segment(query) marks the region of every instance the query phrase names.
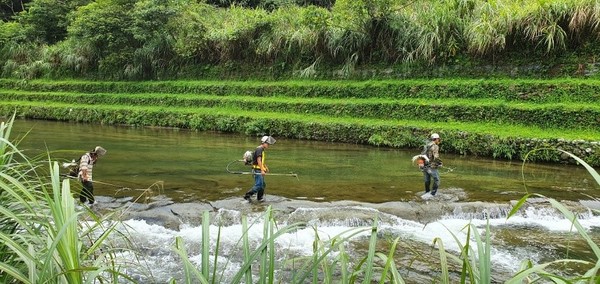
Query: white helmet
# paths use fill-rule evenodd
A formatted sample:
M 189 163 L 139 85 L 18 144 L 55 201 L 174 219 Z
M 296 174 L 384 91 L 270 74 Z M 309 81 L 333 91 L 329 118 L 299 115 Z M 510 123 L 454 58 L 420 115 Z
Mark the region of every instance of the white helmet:
M 432 141 L 434 139 L 439 139 L 440 138 L 439 134 L 435 133 L 434 132 L 431 136 Z
M 270 145 L 275 144 L 276 140 L 272 137 L 270 136 L 263 136 L 261 139 L 261 143 L 266 143 Z
M 94 150 L 93 149 L 92 153 L 96 153 L 97 155 L 101 156 L 105 155 L 107 151 L 102 147 L 100 146 L 96 146 Z

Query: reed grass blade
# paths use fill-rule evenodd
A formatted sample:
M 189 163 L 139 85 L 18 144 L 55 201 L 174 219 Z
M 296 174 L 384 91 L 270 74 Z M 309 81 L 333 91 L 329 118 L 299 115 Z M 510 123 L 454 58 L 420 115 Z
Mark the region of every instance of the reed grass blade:
M 480 234 L 476 228 L 472 229 L 477 244 L 478 252 L 478 259 L 479 281 L 482 283 L 491 283 L 491 270 L 490 241 L 491 243 L 490 236 L 489 218 L 486 225 L 486 231 L 485 240 L 483 240 Z
M 273 238 L 269 238 L 268 253 L 268 270 L 269 274 L 268 275 L 268 282 L 270 283 L 274 283 L 275 279 L 274 273 L 275 271 L 275 250 L 276 252 L 275 245 L 275 239 Z M 273 217 L 271 214 L 271 216 L 269 224 L 269 234 L 267 235 L 271 236 L 274 234 L 275 226 L 275 222 Z M 273 208 L 269 208 L 269 212 L 270 211 L 272 215 L 272 209 Z
M 404 284 L 404 282 L 402 278 L 398 272 L 393 258 L 396 251 L 397 246 L 399 242 L 400 238 L 399 237 L 394 240 L 392 244 L 388 255 L 381 253 L 378 254 L 379 258 L 382 259 L 385 263 L 382 273 L 382 275 L 379 283 L 381 284 L 385 283 Z M 390 282 L 384 282 L 388 277 L 388 271 L 390 275 L 389 278 Z
M 369 245 L 369 249 L 366 262 L 365 273 L 363 283 L 368 284 L 366 283 L 371 283 L 373 275 L 373 265 L 375 252 L 377 244 L 378 221 L 378 216 L 374 218 L 373 224 L 371 228 L 371 233 Z
M 349 283 L 348 266 L 349 268 L 349 258 L 345 249 L 345 247 L 344 243 L 340 243 L 338 246 L 340 263 L 341 277 L 341 282 L 344 283 Z
M 265 212 L 264 216 L 263 231 L 263 241 L 264 247 L 260 251 L 259 279 L 257 283 L 266 283 L 268 276 L 268 266 L 267 268 L 268 254 L 267 249 L 270 244 L 269 232 L 269 228 L 271 220 L 271 207 L 269 206 Z
M 313 265 L 311 269 L 312 274 L 313 282 L 314 283 L 318 282 L 318 273 L 319 275 L 318 267 L 321 263 L 320 264 L 319 258 L 321 254 L 320 248 L 321 246 L 321 242 L 318 231 L 316 227 L 312 227 L 315 232 L 315 238 L 313 241 L 313 250 L 312 261 Z
M 248 225 L 247 218 L 246 216 L 242 216 L 242 227 L 243 233 L 242 238 L 242 242 L 244 262 L 243 261 L 244 265 L 245 266 L 249 267 L 245 270 L 243 270 L 246 281 L 246 283 L 253 283 L 252 280 L 252 273 L 250 264 L 252 260 L 250 251 L 248 235 Z
M 298 269 L 301 273 L 296 274 L 292 282 L 295 283 L 302 283 L 312 274 L 315 267 L 320 265 L 323 260 L 335 251 L 335 246 L 331 246 L 327 249 L 317 257 L 313 256 L 311 261 L 307 261 L 303 266 Z M 331 238 L 330 242 L 341 243 L 339 244 L 346 242 L 350 239 L 357 235 L 370 230 L 370 228 L 352 228 L 341 233 Z M 356 277 L 356 273 L 351 273 L 348 283 L 353 283 Z M 355 267 L 356 271 L 360 266 L 360 264 Z M 360 263 L 367 259 L 365 258 Z M 314 253 L 314 247 L 313 250 Z
M 440 258 L 441 272 L 441 280 L 440 278 L 441 283 L 447 284 L 450 283 L 449 278 L 449 273 L 447 257 L 445 249 L 442 241 L 441 238 L 435 238 L 433 242 L 433 245 L 438 244 L 438 249 Z
M 185 278 L 187 284 L 192 284 L 194 279 L 203 284 L 209 284 L 206 278 L 202 275 L 200 271 L 197 270 L 194 264 L 190 262 L 183 240 L 180 236 L 176 236 L 175 245 L 173 249 L 181 258 L 184 265 L 183 266 Z
M 209 240 L 210 234 L 210 216 L 208 211 L 203 212 L 202 227 L 202 258 L 201 269 L 203 276 L 209 278 L 209 267 L 210 245 Z
M 585 265 L 590 263 L 582 260 L 562 259 L 564 260 L 557 260 L 539 265 L 535 265 L 525 270 L 521 271 L 505 282 L 505 284 L 517 284 L 528 283 L 541 282 L 537 275 L 551 276 L 552 274 L 546 271 L 547 267 L 557 264 L 565 264 L 570 263 L 581 264 Z M 527 278 L 533 275 L 537 280 L 532 282 L 532 279 Z
M 273 235 L 269 236 L 269 239 L 263 240 L 256 249 L 247 256 L 246 257 L 245 262 L 241 265 L 240 269 L 233 277 L 231 283 L 240 283 L 241 279 L 250 269 L 253 261 L 261 258 L 263 251 L 267 248 L 268 242 L 272 239 L 276 239 L 282 235 L 286 234 L 292 231 L 297 230 L 297 228 L 303 226 L 305 223 L 293 223 L 282 228 L 276 231 Z
M 213 263 L 212 282 L 213 284 L 216 283 L 217 279 L 217 278 L 218 258 L 220 249 L 221 235 L 221 226 L 219 226 L 217 236 L 215 251 L 215 255 Z

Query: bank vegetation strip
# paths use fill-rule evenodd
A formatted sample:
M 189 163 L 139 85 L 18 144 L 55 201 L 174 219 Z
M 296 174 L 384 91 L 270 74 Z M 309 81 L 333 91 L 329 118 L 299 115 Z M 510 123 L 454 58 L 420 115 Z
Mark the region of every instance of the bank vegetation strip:
M 444 151 L 465 154 L 511 159 L 522 159 L 531 149 L 553 147 L 575 153 L 594 166 L 600 165 L 600 106 L 599 102 L 600 86 L 596 81 L 566 80 L 490 80 L 378 81 L 360 82 L 328 81 L 240 82 L 205 81 L 123 82 L 0 80 L 0 114 L 6 116 L 16 111 L 19 116 L 29 118 L 134 125 L 178 127 L 200 130 L 211 130 L 259 135 L 268 134 L 293 138 L 370 144 L 374 145 L 418 149 L 431 131 L 440 132 L 444 137 Z M 558 162 L 574 162 L 568 157 L 562 156 L 555 151 L 537 151 L 530 160 Z

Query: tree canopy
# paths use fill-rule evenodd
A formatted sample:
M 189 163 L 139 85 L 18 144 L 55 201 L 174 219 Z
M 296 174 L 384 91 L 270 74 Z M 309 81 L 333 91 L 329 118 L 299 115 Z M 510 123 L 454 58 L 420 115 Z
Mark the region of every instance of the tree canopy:
M 559 55 L 564 51 L 594 45 L 600 26 L 600 2 L 593 0 L 551 0 L 539 1 L 517 0 L 420 0 L 208 0 L 199 2 L 195 0 L 35 0 L 28 3 L 2 0 L 4 21 L 0 25 L 0 62 L 3 71 L 2 76 L 15 77 L 48 76 L 87 76 L 118 79 L 142 79 L 165 78 L 187 74 L 200 74 L 202 67 L 208 65 L 249 64 L 274 69 L 295 70 L 308 76 L 321 66 L 334 66 L 346 74 L 362 64 L 388 65 L 411 63 L 428 64 L 454 61 L 464 58 L 495 58 L 511 52 L 523 51 L 545 55 Z M 35 66 L 44 66 L 44 70 L 37 70 Z M 14 9 L 21 4 L 24 10 Z

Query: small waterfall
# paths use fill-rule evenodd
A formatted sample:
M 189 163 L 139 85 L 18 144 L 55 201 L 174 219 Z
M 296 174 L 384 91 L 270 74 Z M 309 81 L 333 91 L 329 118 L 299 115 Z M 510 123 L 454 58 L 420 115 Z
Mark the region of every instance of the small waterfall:
M 429 252 L 434 239 L 440 239 L 448 251 L 459 252 L 461 248 L 457 241 L 464 244 L 469 236 L 465 228 L 470 224 L 484 236 L 487 223 L 490 227 L 492 242 L 491 256 L 495 272 L 501 281 L 518 271 L 521 261 L 528 260 L 538 263 L 550 260 L 564 249 L 562 244 L 571 242 L 574 235 L 572 223 L 546 201 L 533 199 L 529 201 L 513 216 L 507 218 L 514 203 L 458 202 L 392 202 L 377 204 L 354 202 L 318 202 L 282 199 L 272 203 L 277 226 L 301 222 L 307 225 L 294 231 L 280 236 L 275 241 L 279 260 L 312 255 L 312 246 L 317 236 L 322 241 L 356 230 L 367 229 L 351 238 L 352 248 L 359 249 L 368 243 L 370 228 L 377 217 L 380 240 L 399 237 L 406 248 L 399 251 L 401 255 L 411 253 L 411 248 Z M 219 241 L 219 252 L 211 251 L 211 262 L 218 253 L 217 264 L 224 269 L 222 282 L 226 282 L 240 267 L 242 258 L 241 241 L 243 235 L 241 222 L 242 216 L 247 216 L 249 226 L 248 237 L 252 248 L 262 242 L 263 234 L 264 210 L 268 205 L 257 204 L 240 206 L 240 200 L 233 199 L 205 204 L 164 203 L 163 207 L 149 207 L 138 212 L 129 212 L 123 228 L 131 234 L 131 241 L 136 245 L 137 257 L 147 264 L 146 270 L 128 272 L 133 278 L 145 283 L 153 282 L 166 283 L 172 278 L 180 279 L 181 262 L 172 249 L 176 236 L 184 239 L 191 262 L 199 265 L 202 259 L 201 250 L 202 230 L 201 217 L 203 211 L 210 211 L 210 243 L 214 244 Z M 595 238 L 599 238 L 600 217 L 592 210 L 578 202 L 562 203 L 575 213 L 583 228 L 595 234 Z M 116 200 L 109 201 L 101 199 L 107 210 L 117 208 Z M 132 258 L 131 252 L 123 252 L 123 258 Z M 432 276 L 422 275 L 426 279 Z

